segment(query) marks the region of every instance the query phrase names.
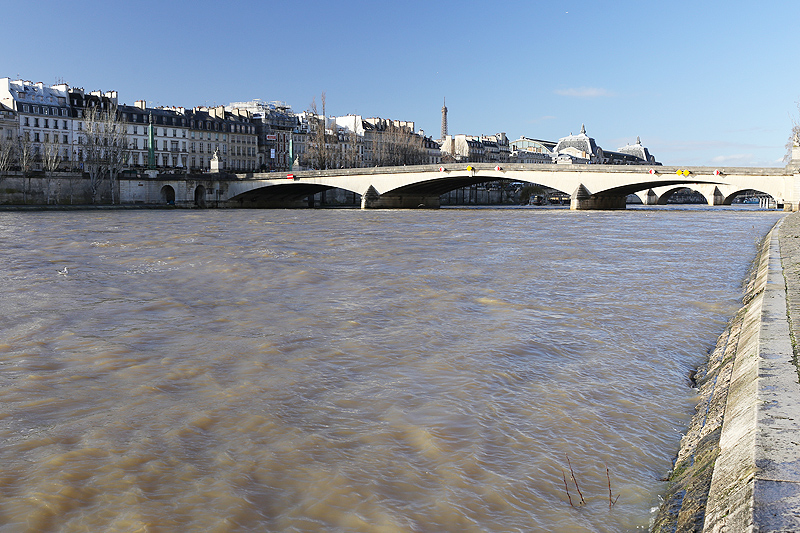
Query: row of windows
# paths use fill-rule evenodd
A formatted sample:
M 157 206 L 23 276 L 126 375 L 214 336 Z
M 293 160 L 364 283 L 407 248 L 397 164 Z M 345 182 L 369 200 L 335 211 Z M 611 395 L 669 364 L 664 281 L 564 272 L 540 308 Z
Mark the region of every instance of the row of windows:
M 23 112 L 32 112 L 36 114 L 40 114 L 56 116 L 68 116 L 68 110 L 64 108 L 47 107 L 39 106 L 30 106 L 24 103 L 22 107 Z
M 31 124 L 31 117 L 26 117 L 23 117 L 23 125 L 26 127 L 41 127 L 49 129 L 52 125 L 52 129 L 59 129 L 59 124 L 57 119 L 52 119 L 52 124 L 49 119 L 42 119 L 42 122 L 38 117 L 34 117 Z M 240 142 L 254 144 L 252 139 L 231 135 L 231 142 Z M 135 135 L 139 134 L 139 126 L 133 126 L 129 128 L 129 132 Z M 168 136 L 168 129 L 160 129 L 160 136 Z M 67 120 L 62 121 L 62 129 L 67 130 L 69 129 Z M 82 131 L 83 127 L 83 122 L 78 122 L 77 130 Z M 177 130 L 174 129 L 171 131 L 173 139 L 177 137 Z M 222 141 L 227 143 L 227 134 L 222 134 Z M 208 141 L 212 139 L 211 132 L 207 132 Z M 220 136 L 218 132 L 215 136 L 216 141 L 220 141 Z M 187 132 L 183 129 L 182 135 L 185 139 Z M 195 132 L 191 132 L 191 138 L 195 139 Z M 155 135 L 159 135 L 159 129 L 156 127 Z M 202 132 L 200 132 L 198 138 L 202 139 Z M 146 131 L 142 129 L 142 135 Z
M 68 148 L 64 148 L 63 150 L 57 150 L 53 153 L 56 155 L 63 161 L 70 161 L 70 152 Z M 39 156 L 42 152 L 39 146 L 34 146 L 33 151 L 34 155 Z M 76 160 L 77 158 L 77 152 L 76 154 Z
M 153 118 L 155 124 L 162 124 L 180 126 L 186 127 L 186 122 L 184 118 L 156 115 Z M 149 123 L 149 114 L 125 113 L 121 113 L 122 120 L 126 122 L 143 123 Z
M 253 157 L 256 155 L 254 147 L 231 146 L 231 153 L 237 155 L 245 155 Z M 190 152 L 194 153 L 199 150 L 200 154 L 204 152 L 204 146 L 206 143 L 198 142 L 198 150 L 196 150 L 195 142 L 190 143 Z M 207 143 L 206 149 L 208 153 L 212 153 L 220 148 L 220 144 Z M 222 154 L 228 154 L 228 147 L 226 144 L 222 144 Z
M 187 156 L 171 156 L 159 154 L 156 159 L 157 166 L 178 167 L 185 167 L 187 163 Z M 249 169 L 253 170 L 256 164 L 252 161 L 237 160 L 235 159 L 227 161 L 227 166 L 232 169 L 239 170 Z M 190 160 L 190 168 L 202 168 L 209 169 L 212 158 L 199 157 L 192 156 Z M 147 164 L 148 157 L 146 153 L 141 152 L 130 154 L 129 164 L 141 166 Z M 80 159 L 80 156 L 75 157 Z
M 236 143 L 255 144 L 255 139 L 242 136 L 231 135 L 231 142 Z M 170 132 L 166 129 L 162 129 L 156 128 L 154 132 L 156 136 L 161 136 L 168 137 Z M 138 126 L 132 126 L 128 128 L 129 134 L 139 135 L 140 131 Z M 196 132 L 192 131 L 190 137 L 193 139 L 203 140 L 202 132 Z M 228 135 L 223 133 L 221 137 L 222 142 L 228 142 Z M 220 141 L 220 133 L 214 133 L 214 140 L 218 142 Z M 173 138 L 177 138 L 177 130 L 172 129 L 171 132 Z M 207 132 L 207 140 L 212 140 L 212 136 L 211 132 Z M 185 138 L 186 134 L 185 129 L 182 133 L 182 137 Z M 145 134 L 146 130 L 142 129 L 141 134 Z
M 227 131 L 238 133 L 242 133 L 255 134 L 255 127 L 245 124 L 221 124 L 220 122 L 202 121 L 197 121 L 191 120 L 191 128 L 206 130 Z M 56 116 L 69 116 L 69 110 L 65 108 L 60 108 L 22 104 L 22 112 L 29 113 Z M 181 118 L 157 116 L 155 117 L 157 124 L 163 124 L 180 126 L 185 127 L 187 121 Z M 131 113 L 122 113 L 122 120 L 128 122 L 147 123 L 149 120 L 148 115 Z M 82 117 L 83 113 L 81 109 L 76 109 L 76 117 Z M 172 136 L 176 136 L 175 129 Z
M 51 142 L 51 135 L 48 133 L 44 133 L 43 135 L 39 132 L 35 132 L 25 131 L 24 134 L 25 139 L 30 140 L 37 143 L 42 142 L 48 143 Z M 58 134 L 53 133 L 52 136 L 52 142 L 59 145 L 59 138 Z M 64 134 L 61 138 L 61 142 L 64 144 L 69 144 L 69 140 L 68 135 Z M 7 138 L 11 138 L 10 134 Z
M 195 129 L 217 131 L 228 131 L 236 133 L 244 133 L 255 134 L 255 129 L 252 125 L 232 123 L 234 124 L 228 124 L 216 121 L 200 121 L 190 120 L 189 125 L 190 129 Z M 173 125 L 183 127 L 187 127 L 187 120 L 183 118 L 159 115 L 153 117 L 155 124 Z M 131 113 L 121 113 L 122 120 L 126 122 L 141 123 L 149 123 L 149 115 L 145 114 Z
M 66 109 L 49 108 L 41 108 L 45 111 L 41 114 L 58 116 L 60 111 L 60 116 L 68 116 Z M 234 124 L 230 126 L 232 131 L 241 132 L 245 129 L 244 133 L 254 134 L 252 127 L 246 127 Z M 253 137 L 235 136 L 231 136 L 237 138 L 237 142 L 256 143 Z M 156 128 L 155 132 L 158 136 L 160 130 L 161 136 L 168 136 L 168 129 L 164 128 Z M 24 116 L 23 119 L 25 126 L 31 126 L 31 117 Z M 40 119 L 37 117 L 33 117 L 33 127 L 40 127 Z M 45 128 L 50 128 L 50 119 L 43 119 Z M 132 126 L 134 135 L 139 133 L 139 126 Z M 58 123 L 57 119 L 52 119 L 54 129 L 58 129 Z M 172 137 L 178 137 L 176 128 L 171 130 Z M 23 105 L 23 112 L 29 112 L 29 105 Z M 69 129 L 66 121 L 62 121 L 64 130 Z M 40 108 L 33 105 L 34 113 L 39 113 Z M 186 138 L 186 131 L 182 130 L 181 137 Z M 211 140 L 211 132 L 207 131 L 207 138 Z M 195 133 L 193 130 L 190 137 L 195 139 Z M 197 132 L 200 138 L 204 137 L 202 132 Z M 219 133 L 215 133 L 216 140 L 219 140 Z M 227 140 L 227 135 L 223 133 L 223 140 Z M 82 116 L 81 110 L 78 110 L 78 117 Z M 123 120 L 127 120 L 124 117 L 128 114 L 123 114 Z M 201 129 L 204 129 L 201 122 Z M 48 109 L 51 111 L 48 113 Z M 223 129 L 225 132 L 227 129 Z M 216 129 L 219 130 L 218 126 Z
M 39 127 L 50 128 L 50 119 L 42 119 L 43 126 L 40 126 L 40 119 L 37 117 L 33 117 L 33 127 Z M 23 117 L 23 122 L 24 126 L 31 127 L 30 117 Z M 52 129 L 59 129 L 58 123 L 58 119 L 52 119 Z M 62 129 L 68 130 L 68 124 L 66 120 L 62 120 Z
M 178 138 L 178 130 L 174 129 L 160 128 L 155 128 L 153 133 L 157 136 L 169 137 Z M 250 144 L 255 144 L 255 138 L 236 135 L 231 135 L 231 142 L 236 142 Z M 190 134 L 191 139 L 203 139 L 203 132 L 199 132 L 191 131 Z M 133 125 L 129 129 L 130 134 L 138 135 L 140 131 L 138 126 Z M 222 133 L 222 141 L 227 142 L 228 138 L 227 133 Z M 212 132 L 206 132 L 206 137 L 208 140 L 212 140 Z M 220 133 L 214 133 L 214 140 L 220 141 Z M 186 130 L 181 130 L 181 137 L 186 139 Z M 142 134 L 145 134 L 146 131 L 143 127 Z

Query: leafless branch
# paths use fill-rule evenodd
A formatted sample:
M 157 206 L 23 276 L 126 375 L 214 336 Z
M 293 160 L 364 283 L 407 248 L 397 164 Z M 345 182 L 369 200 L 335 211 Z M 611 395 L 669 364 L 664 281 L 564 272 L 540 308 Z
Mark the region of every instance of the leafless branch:
M 571 499 L 570 492 L 569 494 L 568 486 L 564 471 L 562 470 L 562 474 L 564 482 L 565 489 L 568 497 L 569 502 L 572 507 L 574 507 L 574 505 Z
M 568 455 L 566 456 L 568 463 L 569 467 L 573 481 L 580 496 L 580 504 L 582 505 L 586 503 L 577 482 L 573 469 L 572 469 L 570 461 Z

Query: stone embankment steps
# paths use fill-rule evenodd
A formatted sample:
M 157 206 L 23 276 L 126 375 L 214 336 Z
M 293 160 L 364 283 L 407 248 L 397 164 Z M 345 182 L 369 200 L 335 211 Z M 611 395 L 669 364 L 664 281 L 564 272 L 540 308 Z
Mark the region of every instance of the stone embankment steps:
M 670 487 L 652 529 L 656 532 L 702 531 L 707 532 L 800 531 L 800 386 L 792 337 L 800 337 L 800 212 L 782 219 L 766 237 L 755 263 L 742 308 L 730 322 L 705 366 L 696 377 L 701 400 L 681 446 L 670 480 Z

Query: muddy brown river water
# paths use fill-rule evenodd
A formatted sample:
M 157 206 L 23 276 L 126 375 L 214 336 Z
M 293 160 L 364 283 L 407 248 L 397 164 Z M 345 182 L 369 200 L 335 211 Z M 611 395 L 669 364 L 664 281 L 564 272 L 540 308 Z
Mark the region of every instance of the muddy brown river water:
M 738 308 L 743 282 L 759 240 L 783 213 L 719 208 L 641 208 L 618 212 L 519 209 L 443 209 L 435 211 L 273 210 L 2 212 L 0 223 L 0 531 L 124 532 L 222 531 L 473 532 L 572 531 L 616 532 L 646 530 L 696 398 L 688 379 Z M 609 508 L 609 481 L 616 504 Z

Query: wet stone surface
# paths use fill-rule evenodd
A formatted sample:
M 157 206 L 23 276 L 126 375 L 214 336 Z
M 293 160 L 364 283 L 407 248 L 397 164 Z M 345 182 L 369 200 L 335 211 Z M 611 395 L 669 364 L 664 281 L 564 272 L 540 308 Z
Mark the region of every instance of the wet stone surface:
M 720 440 L 727 401 L 731 385 L 731 379 L 744 317 L 752 301 L 765 288 L 756 282 L 759 264 L 769 249 L 769 240 L 765 239 L 750 275 L 742 307 L 721 336 L 706 365 L 697 371 L 696 382 L 700 399 L 694 417 L 681 442 L 681 447 L 669 478 L 670 486 L 650 531 L 657 532 L 676 532 L 703 531 L 715 462 L 720 452 Z M 785 217 L 776 231 L 780 242 L 780 258 L 786 285 L 787 314 L 789 320 L 795 367 L 798 361 L 798 340 L 800 336 L 800 213 L 794 213 Z M 768 503 L 756 497 L 754 513 L 751 517 L 762 530 L 780 530 L 786 503 L 791 501 L 796 488 L 787 489 L 788 480 L 761 480 L 761 499 L 767 494 L 775 494 Z M 768 477 L 769 471 L 763 460 L 756 464 L 761 478 Z M 759 378 L 774 378 L 766 367 L 759 372 Z M 777 485 L 773 491 L 764 491 L 765 483 Z M 785 497 L 780 497 L 781 491 L 792 493 Z M 767 361 L 770 354 L 762 355 Z

